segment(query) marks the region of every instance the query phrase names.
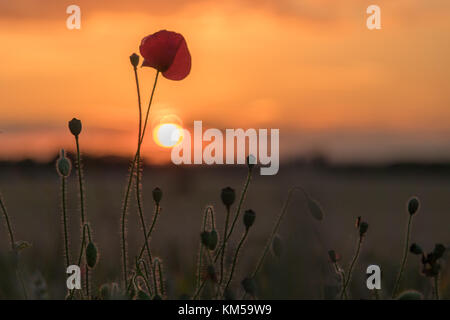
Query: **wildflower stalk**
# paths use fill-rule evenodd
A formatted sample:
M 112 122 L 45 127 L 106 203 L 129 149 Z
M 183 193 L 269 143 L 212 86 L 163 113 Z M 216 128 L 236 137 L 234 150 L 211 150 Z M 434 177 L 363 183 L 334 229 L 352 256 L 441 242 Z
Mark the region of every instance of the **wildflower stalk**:
M 203 250 L 204 246 L 200 240 L 199 259 L 197 268 L 196 285 L 196 289 L 197 291 L 199 287 L 201 282 L 201 276 L 203 264 Z M 203 215 L 203 219 L 201 231 L 202 232 L 206 231 L 208 216 L 209 212 L 211 215 L 211 219 L 213 228 L 215 228 L 214 223 L 215 225 L 214 216 L 214 212 L 212 206 L 207 206 Z
M 405 238 L 405 243 L 403 256 L 400 269 L 395 282 L 394 287 L 392 294 L 392 298 L 393 298 L 397 295 L 399 288 L 400 283 L 403 273 L 405 267 L 407 262 L 407 259 L 409 251 L 410 234 L 413 216 L 414 215 L 409 215 L 408 223 L 407 226 L 407 230 Z
M 237 262 L 238 257 L 239 253 L 240 250 L 247 237 L 249 232 L 249 228 L 246 228 L 246 229 L 241 239 L 235 252 L 229 277 L 227 282 L 223 290 L 223 296 L 224 296 L 232 280 L 232 279 Z
M 150 240 L 151 236 L 152 233 L 156 224 L 157 219 L 160 212 L 160 206 L 158 203 L 155 208 L 155 212 L 153 218 L 152 223 L 148 232 L 145 237 L 145 242 L 144 244 L 141 248 L 140 253 L 138 257 L 138 259 L 141 259 L 147 244 L 147 246 L 149 246 L 148 241 Z M 149 255 L 149 259 L 151 259 L 151 252 L 148 252 Z
M 219 286 L 222 284 L 224 275 L 224 260 L 226 249 L 226 240 L 224 236 L 223 244 L 221 252 L 220 267 L 220 277 Z M 227 235 L 228 233 L 228 229 L 230 213 L 230 207 L 228 206 L 227 205 L 226 212 L 227 210 L 225 224 L 224 229 L 224 233 L 222 234 Z
M 67 222 L 66 201 L 66 177 L 62 176 L 61 177 L 61 182 L 62 190 L 61 188 L 62 196 L 62 201 L 63 221 L 64 240 L 65 248 L 66 268 L 70 265 L 70 255 L 69 246 L 68 231 Z
M 336 261 L 334 264 L 334 266 L 337 274 L 338 273 L 340 275 L 341 281 L 341 289 L 342 291 L 345 285 L 346 280 L 345 279 L 345 273 L 343 269 L 341 268 L 340 267 Z M 344 292 L 344 298 L 347 299 L 347 294 L 348 293 Z
M 10 241 L 11 250 L 14 251 L 15 251 L 15 245 L 14 234 L 12 226 L 10 222 L 9 216 L 5 205 L 2 198 L 1 193 L 0 195 L 0 204 L 5 220 L 9 235 Z
M 439 284 L 439 272 L 434 278 L 434 284 L 435 296 L 436 300 L 439 300 L 440 299 Z
M 353 269 L 356 262 L 359 256 L 360 251 L 362 242 L 362 237 L 360 236 L 358 240 L 356 251 L 354 256 L 351 262 L 347 278 L 342 289 L 341 296 L 340 294 L 340 299 L 343 299 L 347 295 L 346 291 L 349 284 L 351 280 L 352 276 Z
M 219 256 L 220 255 L 221 255 L 224 250 L 225 246 L 231 235 L 234 229 L 236 223 L 240 215 L 241 209 L 251 180 L 253 168 L 253 166 L 249 166 L 249 168 L 248 172 L 240 198 L 236 212 L 228 234 L 224 234 L 224 241 L 223 241 L 221 246 L 217 252 L 215 258 L 214 257 L 214 262 L 216 262 Z
M 154 94 L 156 87 L 159 74 L 159 71 L 157 71 L 154 82 L 151 94 L 149 103 L 147 109 L 144 125 L 142 130 L 142 134 L 140 134 L 140 140 L 138 145 L 138 149 L 132 162 L 126 190 L 123 203 L 121 222 L 121 233 L 122 261 L 123 275 L 124 287 L 127 288 L 128 279 L 127 274 L 127 252 L 126 229 L 126 217 L 128 206 L 128 201 L 132 183 L 133 181 L 133 175 L 135 170 L 136 164 L 140 151 L 140 147 L 144 138 L 145 133 L 147 125 L 150 108 L 153 100 Z
M 0 194 L 0 206 L 2 210 L 5 220 L 9 235 L 10 241 L 11 250 L 13 254 L 19 255 L 19 253 L 15 245 L 15 241 L 13 228 L 9 218 L 8 212 L 4 203 L 1 193 Z M 18 264 L 17 263 L 16 270 L 16 274 L 17 278 L 21 285 L 23 293 L 25 299 L 28 299 L 28 296 L 23 277 L 22 272 L 21 272 Z
M 142 206 L 142 202 L 141 195 L 142 197 L 141 188 L 141 184 L 140 180 L 141 176 L 141 166 L 140 168 L 141 160 L 141 156 L 140 152 L 141 148 L 142 120 L 142 114 L 141 99 L 139 82 L 138 78 L 137 67 L 133 66 L 137 90 L 139 118 L 138 144 L 137 148 L 136 165 L 136 191 L 137 205 L 140 218 L 141 225 L 144 236 L 145 242 L 144 244 L 146 248 L 148 256 L 151 262 L 151 255 L 149 245 L 146 236 L 147 235 L 146 226 Z

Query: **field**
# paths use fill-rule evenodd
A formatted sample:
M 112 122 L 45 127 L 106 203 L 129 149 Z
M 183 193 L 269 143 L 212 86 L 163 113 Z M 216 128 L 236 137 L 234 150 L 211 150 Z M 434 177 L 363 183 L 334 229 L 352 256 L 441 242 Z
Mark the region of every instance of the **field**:
M 362 244 L 361 255 L 356 263 L 349 293 L 352 299 L 373 299 L 373 293 L 366 288 L 366 267 L 371 264 L 380 265 L 382 272 L 381 298 L 390 298 L 394 281 L 400 267 L 408 218 L 406 203 L 411 196 L 418 196 L 422 205 L 412 225 L 411 242 L 419 243 L 426 252 L 433 250 L 435 243 L 450 244 L 449 226 L 450 222 L 450 173 L 446 168 L 404 166 L 371 168 L 339 167 L 300 163 L 282 165 L 277 176 L 259 176 L 259 170 L 255 170 L 242 210 L 252 208 L 256 213 L 256 220 L 240 253 L 231 289 L 236 297 L 242 297 L 241 280 L 253 271 L 276 219 L 283 205 L 290 187 L 300 185 L 321 204 L 325 215 L 322 221 L 316 221 L 309 214 L 304 195 L 295 193 L 278 232 L 284 246 L 280 258 L 268 254 L 261 271 L 256 278 L 258 299 L 334 299 L 339 292 L 340 281 L 326 252 L 333 249 L 342 256 L 340 264 L 346 271 L 353 256 L 358 235 L 354 220 L 359 216 L 370 225 Z M 206 204 L 215 206 L 218 233 L 223 234 L 225 209 L 220 199 L 221 189 L 229 185 L 240 195 L 247 172 L 246 166 L 185 167 L 167 166 L 163 167 L 145 167 L 143 186 L 144 213 L 148 224 L 151 220 L 154 208 L 151 190 L 158 185 L 162 189 L 161 214 L 151 239 L 152 253 L 163 261 L 167 299 L 193 296 L 195 289 L 196 266 L 200 243 L 200 229 Z M 29 296 L 35 298 L 63 299 L 66 294 L 66 281 L 60 197 L 60 181 L 53 164 L 39 165 L 25 162 L 21 164 L 3 164 L 0 168 L 0 187 L 15 230 L 16 239 L 29 241 L 33 245 L 22 252 L 20 262 Z M 127 162 L 114 162 L 85 161 L 86 209 L 99 254 L 98 264 L 91 273 L 91 286 L 95 296 L 101 283 L 121 282 L 120 225 L 121 208 L 127 174 Z M 0 238 L 0 299 L 22 298 L 22 293 L 8 259 L 9 246 L 7 233 L 2 223 Z M 76 174 L 74 170 L 68 181 L 68 207 L 70 243 L 72 256 L 79 251 L 80 241 L 79 222 L 80 216 Z M 420 290 L 427 299 L 433 296 L 432 280 L 420 274 L 420 258 L 410 254 L 400 288 Z M 129 260 L 131 261 L 144 242 L 133 194 L 128 219 Z M 447 253 L 443 258 L 440 281 L 441 298 L 450 299 L 450 272 Z M 233 251 L 245 229 L 240 218 L 225 261 L 230 265 Z

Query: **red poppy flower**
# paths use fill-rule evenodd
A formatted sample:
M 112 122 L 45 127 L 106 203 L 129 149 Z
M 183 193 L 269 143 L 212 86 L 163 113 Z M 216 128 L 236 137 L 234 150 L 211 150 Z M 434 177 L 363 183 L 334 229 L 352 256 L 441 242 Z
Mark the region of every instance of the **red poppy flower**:
M 191 58 L 185 39 L 181 34 L 174 32 L 165 30 L 161 30 L 144 38 L 141 42 L 140 47 L 140 52 L 144 59 L 142 66 L 153 67 L 162 73 L 164 77 L 173 80 L 182 80 L 190 73 L 191 65 Z

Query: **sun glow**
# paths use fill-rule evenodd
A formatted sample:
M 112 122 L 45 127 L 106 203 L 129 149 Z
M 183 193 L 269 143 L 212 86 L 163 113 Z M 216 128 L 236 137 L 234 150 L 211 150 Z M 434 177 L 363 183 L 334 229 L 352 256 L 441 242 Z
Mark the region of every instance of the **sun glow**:
M 163 123 L 156 126 L 153 130 L 153 138 L 157 145 L 166 148 L 170 148 L 175 146 L 179 144 L 183 139 L 183 129 L 180 125 L 173 123 Z

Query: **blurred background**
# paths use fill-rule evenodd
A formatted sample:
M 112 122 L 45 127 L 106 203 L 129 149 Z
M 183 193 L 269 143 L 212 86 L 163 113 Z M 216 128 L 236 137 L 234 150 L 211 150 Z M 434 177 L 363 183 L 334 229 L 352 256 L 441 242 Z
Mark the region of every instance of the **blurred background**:
M 19 238 L 31 242 L 33 247 L 23 253 L 24 274 L 30 287 L 46 282 L 47 298 L 64 298 L 65 278 L 61 229 L 59 179 L 54 168 L 55 157 L 61 147 L 73 158 L 74 142 L 66 123 L 75 116 L 84 122 L 80 141 L 84 157 L 88 215 L 102 256 L 93 276 L 95 284 L 120 280 L 120 253 L 119 216 L 129 164 L 136 147 L 137 107 L 134 78 L 128 56 L 139 49 L 141 38 L 162 29 L 180 32 L 185 37 L 192 57 L 192 73 L 180 82 L 160 78 L 150 116 L 150 130 L 168 117 L 176 118 L 179 124 L 190 131 L 194 120 L 203 120 L 203 128 L 280 128 L 280 171 L 274 177 L 255 174 L 244 207 L 257 211 L 257 222 L 242 253 L 236 279 L 243 279 L 253 268 L 290 187 L 301 184 L 322 204 L 326 217 L 320 224 L 309 217 L 302 195 L 296 194 L 279 232 L 286 250 L 280 259 L 269 257 L 258 279 L 259 297 L 280 299 L 333 298 L 338 281 L 326 253 L 332 248 L 343 255 L 342 265 L 348 267 L 356 241 L 355 218 L 361 215 L 370 225 L 360 261 L 356 268 L 352 288 L 354 298 L 371 298 L 364 281 L 367 264 L 379 264 L 383 272 L 383 287 L 388 297 L 400 263 L 407 219 L 406 202 L 413 194 L 421 199 L 422 207 L 414 222 L 412 240 L 430 252 L 436 243 L 450 244 L 449 224 L 450 154 L 449 16 L 450 2 L 443 0 L 380 0 L 382 30 L 368 30 L 366 9 L 373 1 L 292 0 L 262 1 L 234 0 L 221 3 L 203 0 L 137 1 L 46 1 L 20 0 L 0 2 L 0 189 Z M 176 166 L 170 163 L 170 148 L 161 147 L 149 133 L 144 143 L 144 197 L 146 218 L 150 221 L 153 209 L 151 190 L 159 185 L 164 193 L 162 215 L 152 240 L 153 251 L 164 260 L 169 298 L 192 293 L 202 213 L 207 204 L 215 205 L 220 226 L 225 213 L 220 201 L 220 189 L 229 185 L 240 193 L 246 174 L 246 166 Z M 0 236 L 0 299 L 21 297 L 8 260 L 8 236 L 2 225 Z M 430 280 L 419 275 L 419 258 L 410 255 L 402 289 L 417 289 L 431 296 Z M 75 174 L 69 178 L 68 198 L 73 252 L 79 247 L 79 218 Z M 133 200 L 129 218 L 130 258 L 143 241 Z M 74 3 L 81 7 L 81 30 L 66 29 L 66 7 Z M 147 105 L 155 70 L 143 67 L 139 71 L 144 101 Z M 441 291 L 449 299 L 449 267 L 443 264 Z M 240 224 L 232 245 L 236 245 L 243 228 Z M 232 287 L 240 290 L 237 280 Z

